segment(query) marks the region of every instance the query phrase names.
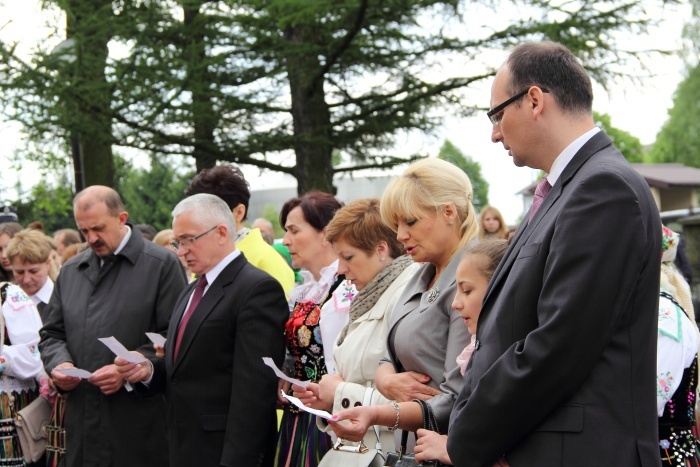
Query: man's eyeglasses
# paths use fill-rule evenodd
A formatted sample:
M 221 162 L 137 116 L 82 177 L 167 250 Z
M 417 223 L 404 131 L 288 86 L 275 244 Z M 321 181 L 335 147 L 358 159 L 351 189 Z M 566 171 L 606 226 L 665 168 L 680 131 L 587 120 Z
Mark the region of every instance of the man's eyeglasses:
M 208 230 L 196 236 L 182 239 L 178 241 L 174 241 L 169 244 L 177 251 L 182 247 L 183 247 L 188 249 L 192 247 L 195 241 L 218 227 L 218 224 Z
M 503 111 L 506 107 L 522 97 L 527 94 L 530 88 L 527 88 L 506 100 L 491 110 L 487 112 L 487 116 L 492 124 L 493 125 L 498 125 L 503 117 L 504 112 Z M 549 93 L 549 91 L 545 89 L 540 89 L 544 93 Z

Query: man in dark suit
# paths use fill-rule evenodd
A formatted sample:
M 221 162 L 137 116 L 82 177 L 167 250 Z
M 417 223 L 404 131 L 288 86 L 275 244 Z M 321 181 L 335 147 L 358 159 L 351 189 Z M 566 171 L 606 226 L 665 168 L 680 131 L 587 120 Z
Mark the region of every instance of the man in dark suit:
M 550 42 L 523 44 L 515 48 L 494 79 L 491 96 L 492 141 L 501 142 L 516 164 L 546 171 L 550 188 L 540 182 L 533 207 L 521 224 L 486 293 L 476 333 L 475 349 L 465 376 L 465 386 L 453 409 L 447 443 L 449 456 L 455 466 L 490 466 L 503 457 L 512 466 L 659 466 L 656 406 L 656 337 L 660 265 L 661 225 L 657 209 L 646 182 L 631 168 L 606 134 L 595 127 L 592 115 L 592 90 L 590 80 L 580 62 L 563 46 Z
M 168 330 L 165 357 L 135 366 L 117 358 L 116 363 L 125 378 L 131 382 L 144 381 L 136 386 L 142 391 L 154 394 L 166 389 L 168 404 L 168 431 L 171 466 L 273 466 L 276 433 L 276 415 L 275 410 L 277 379 L 274 373 L 263 364 L 262 357 L 272 357 L 278 366 L 282 364 L 284 353 L 283 327 L 289 312 L 282 288 L 278 282 L 266 273 L 249 264 L 242 253 L 235 248 L 235 223 L 225 202 L 213 195 L 197 194 L 180 202 L 173 211 L 173 228 L 178 255 L 186 259 L 188 267 L 200 277 L 196 283 L 190 284 L 180 296 L 174 310 Z

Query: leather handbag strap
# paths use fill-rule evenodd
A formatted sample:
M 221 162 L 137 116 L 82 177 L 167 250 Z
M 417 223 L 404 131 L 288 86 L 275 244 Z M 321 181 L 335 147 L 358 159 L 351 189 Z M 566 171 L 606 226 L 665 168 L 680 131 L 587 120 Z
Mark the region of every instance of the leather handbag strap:
M 438 424 L 435 416 L 430 404 L 423 400 L 414 400 L 421 405 L 423 416 L 423 427 L 428 430 L 433 431 L 440 433 Z
M 423 428 L 440 433 L 436 418 L 430 405 L 425 400 L 414 399 L 413 402 L 417 402 L 421 406 L 423 423 Z M 407 449 L 408 436 L 409 432 L 408 430 L 402 430 L 401 443 L 399 455 L 399 459 L 406 453 Z

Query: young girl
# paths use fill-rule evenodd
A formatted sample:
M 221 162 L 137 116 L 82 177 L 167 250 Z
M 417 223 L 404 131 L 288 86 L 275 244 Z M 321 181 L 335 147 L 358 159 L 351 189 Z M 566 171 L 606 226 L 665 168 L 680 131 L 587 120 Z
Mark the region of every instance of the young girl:
M 487 205 L 483 207 L 479 215 L 480 223 L 479 237 L 480 241 L 500 239 L 507 239 L 508 228 L 499 210 L 492 206 Z
M 477 323 L 488 284 L 508 247 L 508 242 L 504 240 L 488 240 L 473 247 L 464 254 L 456 270 L 457 293 L 452 304 L 452 308 L 460 313 L 464 320 L 471 335 L 471 342 L 457 358 L 457 362 L 460 366 L 463 375 L 474 348 Z M 446 447 L 447 436 L 420 428 L 417 432 L 418 439 L 415 449 L 416 461 L 437 460 L 444 464 L 452 465 Z

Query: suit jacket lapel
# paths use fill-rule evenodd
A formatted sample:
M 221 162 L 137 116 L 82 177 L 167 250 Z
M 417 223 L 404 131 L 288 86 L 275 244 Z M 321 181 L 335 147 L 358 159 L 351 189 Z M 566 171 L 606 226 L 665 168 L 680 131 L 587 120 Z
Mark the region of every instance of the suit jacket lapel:
M 188 322 L 181 342 L 177 360 L 174 363 L 173 371 L 177 370 L 178 367 L 187 353 L 201 326 L 219 302 L 224 296 L 224 288 L 232 282 L 245 263 L 246 261 L 242 254 L 225 267 L 213 283 L 209 286 L 197 307 L 194 311 Z M 178 316 L 181 318 L 184 313 L 184 306 L 183 309 L 178 311 Z M 174 339 L 176 335 L 174 331 L 172 338 Z M 189 297 L 190 293 L 187 297 L 189 302 Z M 168 334 L 170 338 L 170 329 Z
M 173 366 L 173 360 L 174 346 L 176 341 L 177 331 L 185 311 L 191 295 L 196 284 L 196 281 L 191 282 L 193 283 L 188 284 L 180 296 L 174 308 L 173 314 L 171 316 L 167 334 L 165 358 L 166 370 L 170 372 Z
M 78 269 L 84 274 L 91 284 L 92 286 L 96 286 L 100 279 L 100 275 L 102 272 L 100 265 L 100 258 L 90 249 L 81 259 L 78 265 Z
M 516 231 L 515 235 L 511 241 L 510 245 L 506 253 L 496 269 L 487 289 L 484 299 L 482 303 L 485 305 L 496 285 L 501 282 L 502 276 L 508 272 L 513 261 L 510 259 L 518 254 L 513 252 L 517 246 L 518 250 L 521 237 L 522 238 L 524 230 L 526 230 L 528 223 L 527 213 Z
M 536 228 L 560 197 L 564 188 L 588 159 L 604 148 L 612 144 L 612 140 L 601 130 L 587 141 L 576 154 L 566 167 L 562 174 L 540 206 L 532 220 L 528 222 L 528 215 L 526 214 L 518 229 L 504 258 L 495 272 L 487 290 L 483 303 L 484 309 L 493 291 L 506 278 L 521 248 L 528 240 Z

